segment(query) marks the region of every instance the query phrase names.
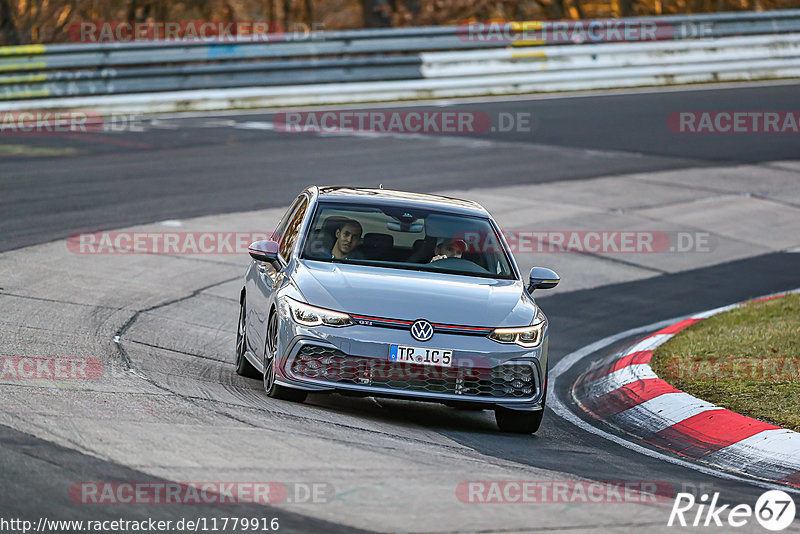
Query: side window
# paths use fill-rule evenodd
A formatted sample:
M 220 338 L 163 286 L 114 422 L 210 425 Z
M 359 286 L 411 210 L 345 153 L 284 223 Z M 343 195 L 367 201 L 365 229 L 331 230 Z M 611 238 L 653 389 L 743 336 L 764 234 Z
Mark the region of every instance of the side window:
M 298 197 L 287 210 L 284 214 L 278 225 L 275 230 L 273 235 L 271 239 L 280 243 L 282 239 L 285 234 L 285 230 L 292 216 L 300 202 L 304 197 Z
M 306 197 L 302 197 L 299 202 L 293 214 L 290 216 L 281 236 L 279 252 L 282 257 L 287 260 L 299 236 L 300 229 L 308 206 L 308 201 Z

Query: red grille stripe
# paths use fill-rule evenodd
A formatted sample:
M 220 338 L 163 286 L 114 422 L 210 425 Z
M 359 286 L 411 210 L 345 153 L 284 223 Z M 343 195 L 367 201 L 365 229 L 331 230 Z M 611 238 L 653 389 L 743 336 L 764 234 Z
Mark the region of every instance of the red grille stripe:
M 350 314 L 350 316 L 354 318 L 368 320 L 378 322 L 385 322 L 403 324 L 410 325 L 414 323 L 409 321 L 396 320 L 380 318 Z
M 378 323 L 391 323 L 407 325 L 412 325 L 413 321 L 398 320 L 358 315 L 354 314 L 349 314 L 352 318 L 372 321 Z M 431 323 L 434 328 L 445 329 L 464 330 L 484 332 L 490 332 L 494 330 L 493 328 L 481 327 L 464 326 L 440 324 Z

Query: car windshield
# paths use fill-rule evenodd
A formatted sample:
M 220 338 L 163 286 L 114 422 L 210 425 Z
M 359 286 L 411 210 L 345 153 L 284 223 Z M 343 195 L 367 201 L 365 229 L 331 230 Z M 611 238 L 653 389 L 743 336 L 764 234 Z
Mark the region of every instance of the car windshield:
M 488 218 L 456 214 L 402 206 L 330 203 L 320 202 L 309 230 L 301 258 L 310 260 L 346 263 L 504 279 L 516 279 L 508 255 Z

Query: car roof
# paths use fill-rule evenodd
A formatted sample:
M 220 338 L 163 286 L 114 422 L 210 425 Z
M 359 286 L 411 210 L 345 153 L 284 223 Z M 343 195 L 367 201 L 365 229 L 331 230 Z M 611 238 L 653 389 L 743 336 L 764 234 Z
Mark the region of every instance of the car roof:
M 479 204 L 472 201 L 444 196 L 395 190 L 371 188 L 361 188 L 345 186 L 315 186 L 319 200 L 338 202 L 349 202 L 387 205 L 410 206 L 464 214 L 488 217 L 488 212 Z

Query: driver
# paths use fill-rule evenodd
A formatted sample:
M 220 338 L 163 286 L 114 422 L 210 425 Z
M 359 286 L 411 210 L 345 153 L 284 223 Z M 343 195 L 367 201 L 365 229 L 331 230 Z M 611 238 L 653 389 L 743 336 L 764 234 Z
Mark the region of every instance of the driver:
M 432 262 L 448 258 L 461 258 L 463 253 L 466 251 L 466 244 L 463 240 L 457 239 L 450 239 L 444 238 L 439 240 L 435 249 L 433 257 L 430 262 Z
M 360 251 L 357 250 L 362 240 L 362 227 L 360 223 L 353 219 L 349 219 L 342 222 L 340 227 L 336 230 L 335 234 L 336 240 L 331 250 L 332 258 L 340 259 L 345 258 L 357 258 L 361 257 Z

